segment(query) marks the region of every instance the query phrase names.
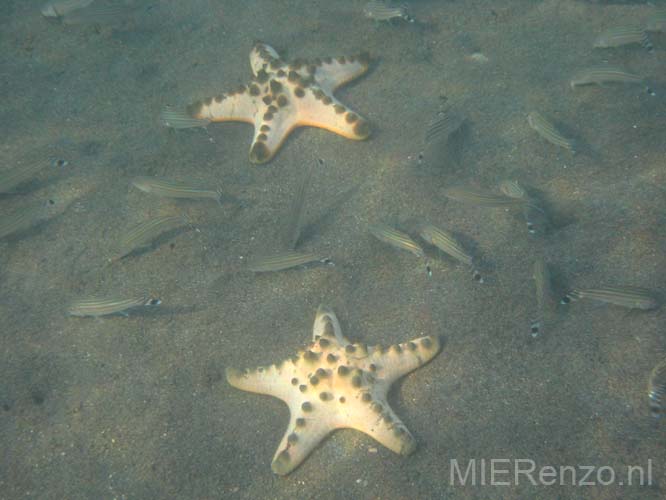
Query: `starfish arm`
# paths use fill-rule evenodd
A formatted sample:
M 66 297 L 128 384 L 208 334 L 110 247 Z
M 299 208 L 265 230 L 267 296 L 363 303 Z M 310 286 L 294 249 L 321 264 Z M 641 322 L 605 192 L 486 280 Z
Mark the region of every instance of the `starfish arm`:
M 336 342 L 338 346 L 343 347 L 351 343 L 350 341 L 343 336 L 340 324 L 334 312 L 326 306 L 320 305 L 317 310 L 313 327 L 312 337 L 314 342 L 319 337 L 323 337 Z
M 355 401 L 350 404 L 346 415 L 341 416 L 339 426 L 353 428 L 370 436 L 389 449 L 401 455 L 408 455 L 416 449 L 416 442 L 414 438 L 406 427 L 389 406 L 385 399 L 386 388 L 376 387 L 373 391 L 366 393 L 373 395 L 361 400 Z
M 188 106 L 187 111 L 190 116 L 197 119 L 207 120 L 216 122 L 229 121 L 238 121 L 252 123 L 254 122 L 254 117 L 261 104 L 256 97 L 251 95 L 246 87 L 242 86 L 237 91 L 198 101 Z
M 244 391 L 269 395 L 279 398 L 286 402 L 289 400 L 293 388 L 289 382 L 292 377 L 285 372 L 289 370 L 293 371 L 293 364 L 290 360 L 277 365 L 273 365 L 266 367 L 260 367 L 256 369 L 243 371 L 232 368 L 226 368 L 226 378 L 230 385 Z
M 407 342 L 390 346 L 388 349 L 375 348 L 370 357 L 371 361 L 376 365 L 377 376 L 388 386 L 396 380 L 428 362 L 440 351 L 440 341 L 438 337 L 434 336 L 426 336 Z
M 313 84 L 297 102 L 298 109 L 297 120 L 297 126 L 310 126 L 325 129 L 347 138 L 358 140 L 366 139 L 370 133 L 368 122 L 319 88 Z
M 256 42 L 250 53 L 250 64 L 255 78 L 262 70 L 265 72 L 272 66 L 274 69 L 285 64 L 280 60 L 278 53 L 270 46 L 261 42 Z
M 255 123 L 255 131 L 253 140 L 250 147 L 249 156 L 251 163 L 260 164 L 270 161 L 280 148 L 282 144 L 291 131 L 295 127 L 296 119 L 290 114 L 281 110 L 272 112 L 271 109 L 278 109 L 273 106 L 268 106 L 265 113 L 258 113 Z
M 370 60 L 366 52 L 355 56 L 320 59 L 315 60 L 313 63 L 315 67 L 314 78 L 324 91 L 330 94 L 339 87 L 363 74 L 368 70 Z
M 297 415 L 302 414 L 301 409 L 293 408 L 291 412 L 290 422 L 273 458 L 271 466 L 274 473 L 280 475 L 284 475 L 288 474 L 300 465 L 303 461 L 311 452 L 333 429 L 327 419 L 317 418 L 309 418 Z

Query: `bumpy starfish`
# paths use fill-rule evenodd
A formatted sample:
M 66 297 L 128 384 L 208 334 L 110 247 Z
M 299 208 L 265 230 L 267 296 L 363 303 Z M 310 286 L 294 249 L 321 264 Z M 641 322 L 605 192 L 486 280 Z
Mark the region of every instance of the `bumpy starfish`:
M 336 428 L 352 428 L 366 433 L 396 453 L 406 455 L 415 450 L 416 441 L 387 403 L 387 392 L 394 381 L 426 363 L 439 352 L 440 344 L 438 337 L 428 336 L 385 348 L 350 342 L 342 335 L 338 320 L 332 311 L 320 305 L 313 325 L 313 342 L 290 359 L 277 364 L 243 372 L 228 367 L 226 374 L 228 382 L 233 386 L 242 390 L 274 396 L 286 402 L 290 410 L 290 422 L 272 461 L 272 471 L 283 476 L 297 467 L 323 438 Z
M 285 139 L 294 128 L 301 126 L 311 126 L 325 129 L 351 139 L 362 140 L 368 137 L 370 129 L 367 122 L 337 100 L 333 95 L 333 91 L 340 86 L 356 78 L 367 71 L 369 60 L 365 53 L 357 56 L 319 59 L 309 62 L 297 60 L 290 64 L 285 63 L 273 48 L 263 43 L 256 43 L 250 54 L 250 63 L 254 75 L 250 83 L 242 86 L 235 91 L 193 103 L 188 108 L 188 113 L 194 118 L 212 121 L 240 121 L 254 124 L 254 137 L 249 156 L 252 163 L 265 163 L 273 157 Z

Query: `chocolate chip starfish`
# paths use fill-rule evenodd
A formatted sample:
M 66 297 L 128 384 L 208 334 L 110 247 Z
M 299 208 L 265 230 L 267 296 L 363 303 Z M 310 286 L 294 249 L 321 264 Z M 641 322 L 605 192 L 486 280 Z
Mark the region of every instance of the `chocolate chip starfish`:
M 320 305 L 316 315 L 313 328 L 313 342 L 293 357 L 280 363 L 243 372 L 229 367 L 226 371 L 227 380 L 233 386 L 242 390 L 274 396 L 286 402 L 290 410 L 290 423 L 273 459 L 272 471 L 283 476 L 295 469 L 328 434 L 338 428 L 352 428 L 366 433 L 394 452 L 405 455 L 415 450 L 416 441 L 390 407 L 386 399 L 389 388 L 394 381 L 428 362 L 439 352 L 440 344 L 438 337 L 428 336 L 385 348 L 350 342 L 343 336 L 335 313 Z
M 301 126 L 310 126 L 322 128 L 354 140 L 362 140 L 368 137 L 370 130 L 367 122 L 337 100 L 333 95 L 335 89 L 365 73 L 368 69 L 369 59 L 366 53 L 357 56 L 319 59 L 312 61 L 297 60 L 289 64 L 285 63 L 273 48 L 263 43 L 256 43 L 250 54 L 250 63 L 254 75 L 250 83 L 234 91 L 193 103 L 188 108 L 188 112 L 193 118 L 212 121 L 240 121 L 254 124 L 254 137 L 249 155 L 250 161 L 259 164 L 267 162 L 273 157 L 285 139 L 294 128 Z

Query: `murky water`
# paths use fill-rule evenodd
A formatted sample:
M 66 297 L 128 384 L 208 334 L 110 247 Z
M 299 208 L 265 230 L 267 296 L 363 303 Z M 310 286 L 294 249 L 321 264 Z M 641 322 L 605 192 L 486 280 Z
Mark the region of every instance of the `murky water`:
M 162 1 L 120 26 L 67 26 L 40 16 L 41 1 L 5 1 L 0 8 L 1 168 L 35 158 L 65 158 L 69 165 L 46 168 L 16 194 L 0 195 L 2 215 L 39 202 L 47 208 L 40 225 L 0 241 L 0 380 L 1 498 L 662 498 L 665 428 L 650 420 L 646 377 L 663 355 L 663 311 L 639 313 L 581 302 L 558 308 L 539 338 L 529 335 L 536 302 L 531 272 L 536 254 L 546 255 L 557 294 L 572 286 L 636 284 L 663 293 L 664 273 L 666 34 L 652 33 L 653 54 L 638 46 L 593 50 L 594 35 L 613 25 L 644 22 L 653 7 L 576 1 L 412 2 L 413 23 L 375 24 L 362 16 L 363 1 L 305 2 Z M 270 462 L 289 420 L 286 406 L 276 399 L 239 391 L 227 384 L 223 370 L 270 364 L 285 359 L 310 340 L 315 310 L 321 302 L 334 309 L 351 341 L 388 345 L 431 333 L 444 341 L 439 357 L 395 384 L 388 401 L 419 442 L 415 454 L 401 458 L 360 432 L 345 430 L 334 433 L 287 478 L 272 475 Z M 371 53 L 371 71 L 335 93 L 342 102 L 370 121 L 374 134 L 359 143 L 310 127 L 293 132 L 271 163 L 258 167 L 247 160 L 253 132 L 248 124 L 211 124 L 207 129 L 171 130 L 159 124 L 160 110 L 234 89 L 252 76 L 247 56 L 256 38 L 272 45 L 286 60 Z M 485 265 L 485 284 L 474 283 L 468 269 L 429 247 L 430 278 L 422 260 L 380 243 L 368 231 L 369 223 L 384 222 L 408 231 L 413 218 L 426 219 L 461 236 Z M 540 194 L 553 223 L 546 235 L 530 236 L 521 217 L 503 210 L 468 206 L 445 198 L 444 188 L 465 185 L 493 189 L 505 178 L 516 178 Z M 309 184 L 300 249 L 329 255 L 336 265 L 254 275 L 246 270 L 246 259 L 280 248 L 293 196 L 311 163 L 322 159 Z M 165 237 L 151 250 L 108 263 L 126 229 L 151 216 L 186 214 L 197 229 Z M 98 319 L 65 316 L 66 308 L 75 297 L 140 290 L 162 299 L 161 306 Z M 227 203 L 153 198 L 129 186 L 133 177 L 152 175 L 223 189 Z M 607 61 L 644 76 L 655 97 L 639 85 L 569 88 L 569 78 L 580 68 Z M 467 116 L 454 148 L 422 153 L 425 130 L 445 101 Z M 576 156 L 538 137 L 526 122 L 533 109 L 550 117 L 585 146 Z M 543 466 L 572 466 L 589 485 L 532 484 L 525 474 L 515 481 L 515 467 L 533 464 L 535 480 Z M 651 465 L 651 486 L 627 486 L 627 466 Z M 452 483 L 453 459 L 463 473 L 474 458 L 477 485 Z M 481 486 L 481 462 L 486 462 L 486 486 Z M 491 459 L 497 472 L 491 487 Z

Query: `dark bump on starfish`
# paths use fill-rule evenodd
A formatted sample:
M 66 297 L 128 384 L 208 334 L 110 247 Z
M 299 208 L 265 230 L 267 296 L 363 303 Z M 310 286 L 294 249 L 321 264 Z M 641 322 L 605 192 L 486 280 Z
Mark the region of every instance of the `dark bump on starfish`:
M 267 139 L 267 135 L 263 133 L 261 133 L 257 136 L 256 140 L 258 141 L 265 142 Z
M 288 436 L 287 441 L 288 443 L 292 445 L 296 443 L 298 441 L 298 437 L 296 433 L 292 433 Z
M 259 95 L 260 94 L 260 90 L 258 86 L 256 84 L 252 84 L 251 86 L 250 84 L 249 91 L 250 95 L 255 96 Z
M 295 422 L 296 427 L 303 427 L 306 425 L 306 421 L 304 418 L 300 417 L 296 419 Z
M 323 62 L 327 64 L 331 64 L 333 61 L 332 57 L 325 57 L 324 59 L 323 57 Z
M 279 69 L 276 74 L 277 74 L 278 77 L 284 77 L 286 74 L 284 70 L 283 69 Z
M 342 405 L 343 404 L 346 402 L 346 398 L 343 396 L 342 395 L 339 399 L 339 401 Z
M 335 104 L 334 107 L 334 109 L 337 114 L 341 114 L 345 112 L 346 110 L 347 109 L 343 106 L 339 104 Z
M 320 89 L 317 88 L 312 90 L 313 94 L 317 100 L 321 100 L 325 96 L 324 92 Z
M 390 350 L 391 353 L 395 353 L 398 354 L 402 353 L 402 349 L 400 345 L 396 344 L 395 345 L 391 345 L 389 350 Z
M 288 104 L 288 100 L 286 96 L 282 94 L 280 95 L 279 95 L 277 99 L 277 103 L 279 107 L 283 107 L 287 105 Z
M 376 402 L 373 402 L 371 406 L 371 409 L 376 413 L 380 413 L 384 410 L 383 409 L 382 405 Z
M 329 353 L 326 358 L 329 363 L 334 363 L 337 361 L 337 357 L 331 353 Z
M 407 343 L 407 346 L 410 351 L 415 351 L 417 349 L 417 345 L 413 342 L 411 341 Z
M 363 65 L 365 66 L 369 65 L 369 64 L 371 60 L 370 56 L 368 52 L 362 52 L 356 56 L 357 61 Z
M 310 350 L 308 350 L 304 352 L 303 357 L 304 360 L 312 362 L 317 361 L 318 357 L 317 353 L 314 352 Z
M 314 386 L 315 386 L 319 383 L 319 379 L 318 377 L 313 375 L 314 376 L 310 377 L 310 383 Z
M 341 56 L 336 58 L 336 61 L 341 64 L 345 64 L 347 62 L 345 56 Z
M 270 81 L 269 85 L 272 93 L 274 94 L 278 94 L 282 89 L 282 84 L 279 82 L 275 80 L 270 80 Z
M 368 137 L 370 133 L 370 129 L 369 125 L 367 121 L 361 119 L 356 122 L 353 128 L 355 134 L 359 137 L 364 138 Z
M 268 108 L 268 112 L 273 114 L 277 112 L 278 110 L 278 108 L 273 105 L 270 105 Z
M 311 412 L 313 409 L 313 407 L 311 403 L 306 401 L 307 402 L 302 403 L 301 407 L 304 412 Z
M 257 80 L 259 83 L 263 83 L 267 82 L 269 78 L 269 74 L 263 69 L 262 69 L 258 71 L 257 76 Z
M 330 105 L 332 102 L 332 98 L 326 95 L 322 98 L 322 103 L 325 105 Z
M 319 367 L 315 373 L 319 378 L 323 378 L 327 377 L 328 373 L 325 369 Z
M 260 142 L 255 142 L 250 151 L 250 160 L 256 163 L 261 163 L 267 161 L 270 157 L 270 153 L 268 147 L 264 143 Z
M 289 82 L 294 83 L 300 80 L 300 76 L 297 72 L 292 70 L 291 72 L 290 70 L 287 77 Z
M 294 91 L 295 96 L 299 98 L 300 98 L 304 97 L 305 93 L 304 89 L 301 87 L 297 87 Z
M 345 352 L 349 354 L 350 353 L 354 353 L 356 349 L 357 348 L 353 345 L 351 344 L 347 344 L 349 345 L 345 346 Z
M 214 99 L 216 103 L 220 103 L 224 99 L 224 95 L 216 95 Z
M 362 355 L 367 355 L 367 345 L 363 343 L 358 343 L 357 346 L 358 352 Z
M 291 379 L 291 384 L 293 385 L 297 385 L 298 383 L 298 379 L 294 377 L 294 378 Z
M 357 388 L 361 387 L 362 383 L 362 380 L 360 376 L 356 375 L 352 377 L 351 382 L 352 386 L 356 388 Z
M 348 112 L 345 116 L 345 118 L 346 122 L 350 124 L 355 122 L 359 119 L 358 115 L 352 112 Z
M 209 97 L 204 100 L 204 104 L 207 106 L 210 106 L 212 104 L 213 98 L 211 97 Z
M 273 114 L 269 112 L 266 112 L 263 117 L 263 118 L 264 121 L 268 121 L 272 120 L 273 116 Z
M 246 86 L 244 85 L 240 85 L 236 91 L 236 93 L 242 94 L 243 93 L 246 91 Z
M 321 338 L 318 340 L 320 347 L 325 348 L 329 346 L 330 345 L 330 341 L 329 340 L 324 338 Z
M 390 423 L 394 420 L 393 419 L 390 413 L 386 412 L 382 414 L 382 416 L 384 420 L 388 423 Z
M 261 124 L 260 131 L 262 132 L 266 132 L 270 131 L 270 126 L 263 124 L 262 126 Z
M 320 399 L 323 401 L 329 401 L 333 399 L 333 395 L 327 392 L 321 392 L 319 395 Z
M 368 368 L 371 372 L 375 372 L 377 368 L 375 364 L 373 363 L 371 363 L 368 367 Z
M 302 384 L 299 386 L 299 390 L 304 393 L 307 389 L 307 385 Z
M 269 95 L 264 95 L 266 96 L 262 97 L 262 102 L 263 100 L 264 104 L 268 105 L 272 102 L 273 98 L 273 97 Z
M 338 375 L 343 376 L 344 376 L 348 375 L 350 371 L 348 367 L 344 365 L 340 365 L 342 366 L 339 366 L 337 371 Z
M 421 340 L 421 344 L 424 348 L 429 349 L 432 347 L 432 343 L 431 339 L 426 337 Z
M 372 397 L 369 392 L 368 394 L 367 392 L 365 393 L 363 393 L 362 398 L 361 396 L 362 401 L 367 403 L 371 401 L 372 401 Z

